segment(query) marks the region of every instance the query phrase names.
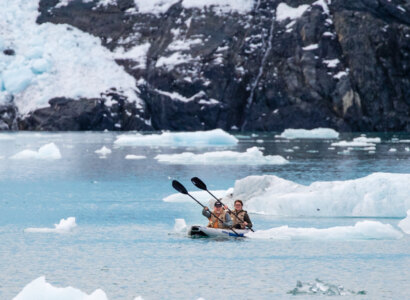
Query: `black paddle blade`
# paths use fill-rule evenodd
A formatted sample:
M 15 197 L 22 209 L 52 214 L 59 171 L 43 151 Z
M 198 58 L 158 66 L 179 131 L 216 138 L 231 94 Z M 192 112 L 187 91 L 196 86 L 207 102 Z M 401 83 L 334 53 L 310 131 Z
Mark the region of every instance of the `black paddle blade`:
M 172 183 L 173 188 L 179 192 L 183 194 L 188 194 L 188 192 L 184 186 L 179 182 L 177 180 L 173 180 Z
M 191 182 L 197 187 L 200 189 L 205 190 L 207 190 L 207 187 L 203 181 L 197 177 L 193 177 L 192 179 L 191 177 Z

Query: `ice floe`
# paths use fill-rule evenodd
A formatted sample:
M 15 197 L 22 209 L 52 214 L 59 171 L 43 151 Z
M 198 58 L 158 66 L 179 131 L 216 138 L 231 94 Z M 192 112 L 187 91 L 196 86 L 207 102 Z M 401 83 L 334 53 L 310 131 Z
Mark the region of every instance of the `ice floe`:
M 186 202 L 193 202 L 193 200 L 188 196 L 180 193 L 176 193 L 168 196 L 162 199 L 165 202 L 179 203 Z M 204 204 L 209 203 L 213 203 L 213 199 L 208 192 L 204 191 L 191 191 L 193 192 L 189 192 L 193 197 L 199 201 Z M 224 190 L 218 190 L 212 191 L 210 192 L 218 198 L 221 198 L 232 193 L 233 189 L 231 188 L 232 189 Z
M 365 177 L 351 180 L 341 181 L 315 182 L 307 186 L 272 175 L 256 176 L 249 176 L 236 181 L 232 197 L 227 197 L 226 201 L 230 204 L 236 199 L 244 200 L 244 206 L 249 212 L 272 215 L 285 216 L 326 216 L 389 217 L 404 217 L 410 206 L 410 200 L 408 196 L 410 191 L 410 174 L 382 173 L 374 173 Z
M 410 210 L 408 210 L 407 213 L 407 217 L 399 222 L 398 225 L 402 230 L 404 232 L 408 234 L 410 234 Z
M 229 146 L 238 144 L 238 139 L 226 132 L 220 129 L 214 129 L 216 130 L 191 132 L 165 132 L 158 134 L 143 135 L 138 133 L 132 135 L 128 134 L 118 136 L 114 143 L 119 146 Z
M 53 143 L 50 143 L 40 147 L 38 151 L 28 150 L 24 150 L 10 157 L 10 159 L 20 160 L 29 159 L 37 159 L 52 160 L 61 159 L 61 154 L 58 147 Z
M 35 300 L 33 299 L 49 300 L 108 300 L 108 299 L 104 291 L 100 289 L 95 290 L 94 292 L 89 295 L 85 293 L 78 289 L 71 287 L 59 288 L 61 287 L 56 287 L 47 282 L 44 276 L 42 276 L 27 284 L 23 289 L 13 300 Z
M 61 219 L 59 223 L 54 225 L 56 227 L 52 228 L 28 228 L 24 230 L 25 232 L 36 233 L 67 233 L 77 226 L 75 219 L 75 217 L 69 217 L 66 219 Z
M 278 155 L 269 155 L 265 156 L 257 147 L 247 148 L 246 152 L 224 151 L 209 152 L 201 154 L 197 154 L 190 152 L 186 152 L 179 154 L 161 154 L 156 156 L 155 158 L 159 163 L 178 164 L 186 164 L 190 165 L 195 164 L 220 165 L 270 165 L 277 164 L 279 165 L 288 163 L 289 161 Z
M 323 229 L 315 228 L 294 228 L 286 226 L 282 226 L 265 230 L 259 230 L 246 234 L 246 236 L 251 238 L 266 239 L 304 240 L 358 240 L 381 239 L 399 239 L 404 235 L 391 225 L 382 223 L 377 221 L 361 221 L 352 226 L 337 226 Z
M 377 144 L 381 142 L 381 139 L 377 137 L 375 138 L 370 138 L 363 136 L 362 136 L 354 138 L 352 141 L 342 141 L 336 142 L 331 144 L 331 146 L 344 147 L 364 147 L 366 148 L 371 147 L 375 147 L 376 145 Z
M 130 155 L 126 155 L 125 158 L 125 159 L 130 160 L 139 160 L 147 158 L 145 157 L 147 156 L 140 155 L 136 155 L 128 154 Z
M 111 152 L 113 151 L 108 148 L 104 146 L 102 148 L 95 151 L 93 151 L 101 156 L 108 156 L 106 155 L 113 153 Z
M 187 227 L 186 223 L 184 219 L 175 219 L 174 230 L 176 232 L 181 232 L 186 231 Z
M 291 139 L 336 139 L 339 137 L 339 133 L 333 129 L 327 128 L 318 128 L 310 130 L 302 129 L 285 129 L 278 137 L 282 138 Z
M 346 289 L 342 286 L 324 282 L 319 279 L 315 279 L 315 282 L 311 283 L 312 282 L 304 282 L 298 281 L 295 288 L 288 292 L 288 294 L 297 295 L 314 295 L 335 296 L 359 295 L 364 295 L 367 293 L 364 290 L 356 292 L 351 290 Z

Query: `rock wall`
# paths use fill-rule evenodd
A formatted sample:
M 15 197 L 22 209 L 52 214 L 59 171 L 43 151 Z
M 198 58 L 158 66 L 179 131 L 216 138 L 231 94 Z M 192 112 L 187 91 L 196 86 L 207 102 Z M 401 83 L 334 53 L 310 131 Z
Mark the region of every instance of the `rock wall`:
M 71 0 L 64 6 L 59 6 L 60 0 L 40 0 L 38 22 L 67 23 L 102 39 L 103 45 L 112 51 L 137 49 L 144 56 L 117 60 L 138 81 L 139 97 L 145 101 L 144 109 L 137 109 L 125 99 L 117 99 L 117 105 L 108 108 L 101 99 L 54 99 L 50 101 L 50 107 L 35 111 L 27 116 L 17 118 L 18 128 L 29 130 L 200 130 L 206 129 L 280 131 L 286 128 L 304 128 L 329 127 L 341 131 L 410 131 L 410 2 L 403 0 L 360 0 L 278 1 L 257 0 L 249 13 L 221 12 L 216 7 L 185 8 L 182 1 L 176 2 L 162 14 L 140 13 L 133 0 L 114 0 L 105 5 L 96 0 L 85 3 L 81 0 Z M 284 18 L 282 11 L 289 6 L 303 12 L 299 17 Z M 13 128 L 10 120 L 3 118 L 0 129 Z M 143 116 L 144 123 L 134 115 Z

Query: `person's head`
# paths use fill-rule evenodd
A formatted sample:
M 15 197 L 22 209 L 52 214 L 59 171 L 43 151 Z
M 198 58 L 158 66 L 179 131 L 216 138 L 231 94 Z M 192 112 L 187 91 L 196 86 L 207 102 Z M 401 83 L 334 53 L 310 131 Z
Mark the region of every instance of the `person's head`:
M 243 204 L 244 203 L 240 200 L 236 200 L 234 203 L 235 210 L 242 210 Z
M 216 202 L 214 205 L 216 211 L 218 212 L 222 211 L 222 206 L 221 202 Z

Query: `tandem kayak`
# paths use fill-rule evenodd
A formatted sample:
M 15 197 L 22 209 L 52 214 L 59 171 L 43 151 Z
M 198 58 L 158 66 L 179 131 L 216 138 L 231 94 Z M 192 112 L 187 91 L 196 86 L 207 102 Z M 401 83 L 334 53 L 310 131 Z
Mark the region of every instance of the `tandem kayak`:
M 249 232 L 251 230 L 247 229 L 234 229 L 238 234 L 237 236 L 232 230 L 228 229 L 224 229 L 205 227 L 206 226 L 193 225 L 188 231 L 188 235 L 192 237 L 245 237 L 245 234 Z

